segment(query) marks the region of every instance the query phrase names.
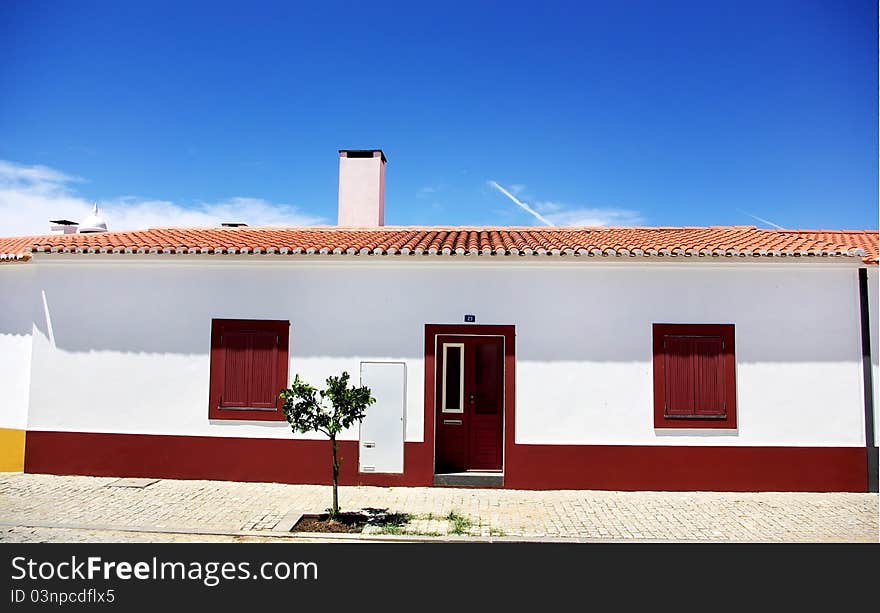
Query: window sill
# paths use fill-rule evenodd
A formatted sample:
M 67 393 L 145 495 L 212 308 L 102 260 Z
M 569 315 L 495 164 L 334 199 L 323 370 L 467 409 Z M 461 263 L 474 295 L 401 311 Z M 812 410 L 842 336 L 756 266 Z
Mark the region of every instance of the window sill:
M 251 418 L 233 419 L 220 418 L 220 419 L 209 417 L 208 424 L 216 426 L 234 426 L 251 425 L 264 427 L 288 426 L 286 420 L 256 420 Z
M 723 418 L 666 418 L 655 420 L 654 429 L 658 431 L 663 430 L 692 430 L 696 429 L 711 430 L 737 430 L 737 425 L 734 418 L 730 417 Z
M 654 427 L 654 436 L 663 437 L 700 436 L 731 437 L 735 437 L 739 436 L 739 432 L 738 428 L 710 428 L 702 426 L 697 428 L 660 427 Z
M 209 420 L 214 421 L 258 421 L 281 422 L 286 422 L 285 414 L 279 410 L 259 410 L 237 409 L 227 409 L 215 408 L 210 411 Z

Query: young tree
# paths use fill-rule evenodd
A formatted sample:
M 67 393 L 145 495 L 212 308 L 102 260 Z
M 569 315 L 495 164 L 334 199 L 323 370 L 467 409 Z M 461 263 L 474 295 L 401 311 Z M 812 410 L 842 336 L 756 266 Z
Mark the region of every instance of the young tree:
M 340 376 L 331 376 L 326 381 L 326 389 L 319 390 L 305 382 L 297 375 L 289 388 L 280 391 L 279 395 L 283 400 L 283 411 L 293 431 L 303 433 L 314 431 L 322 432 L 330 439 L 332 451 L 332 506 L 329 517 L 334 520 L 339 513 L 338 498 L 338 480 L 340 461 L 338 457 L 336 435 L 354 423 L 363 419 L 366 408 L 375 402 L 368 387 L 349 387 L 348 383 L 350 376 L 346 371 Z

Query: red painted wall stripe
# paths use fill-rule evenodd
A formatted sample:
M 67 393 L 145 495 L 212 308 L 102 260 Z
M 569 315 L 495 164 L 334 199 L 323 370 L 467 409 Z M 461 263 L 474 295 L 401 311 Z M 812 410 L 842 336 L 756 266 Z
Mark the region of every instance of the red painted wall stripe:
M 331 484 L 331 452 L 328 440 L 309 440 L 93 433 L 28 431 L 26 437 L 25 472 L 69 475 L 118 476 L 290 483 L 295 484 Z M 423 444 L 405 443 L 405 472 L 399 475 L 358 473 L 358 443 L 354 441 L 340 441 L 340 484 L 426 486 L 433 483 L 430 458 L 422 457 L 430 450 Z
M 801 491 L 824 492 L 840 491 L 865 492 L 867 478 L 863 447 L 739 447 L 697 446 L 586 446 L 516 445 L 517 453 L 511 454 L 505 478 L 505 487 L 527 489 L 568 489 L 691 491 Z
M 504 487 L 522 489 L 583 489 L 688 491 L 866 491 L 867 478 L 864 447 L 736 447 L 528 445 L 508 445 Z M 326 440 L 305 440 L 29 431 L 26 436 L 25 472 L 75 475 L 118 476 L 330 484 L 330 448 Z M 433 455 L 431 444 L 406 442 L 404 475 L 358 474 L 357 441 L 340 441 L 342 485 L 429 486 L 433 481 Z

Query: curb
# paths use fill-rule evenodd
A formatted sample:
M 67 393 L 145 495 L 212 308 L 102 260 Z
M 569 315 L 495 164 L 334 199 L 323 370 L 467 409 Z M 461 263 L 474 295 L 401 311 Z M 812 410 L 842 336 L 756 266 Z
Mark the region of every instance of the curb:
M 611 539 L 580 537 L 545 537 L 541 536 L 499 537 L 465 536 L 452 535 L 436 536 L 363 534 L 355 533 L 291 532 L 276 528 L 271 530 L 260 531 L 254 530 L 210 530 L 181 527 L 133 526 L 118 526 L 102 524 L 66 524 L 28 521 L 18 522 L 0 521 L 0 528 L 36 528 L 160 534 L 220 536 L 243 536 L 264 538 L 268 540 L 293 541 L 311 541 L 318 539 L 325 541 L 350 542 L 427 543 L 610 543 L 650 543 L 683 542 L 659 539 Z M 705 543 L 736 542 L 719 540 L 695 540 L 685 542 Z M 288 517 L 296 517 L 291 526 L 303 515 L 292 512 L 285 516 L 285 524 Z

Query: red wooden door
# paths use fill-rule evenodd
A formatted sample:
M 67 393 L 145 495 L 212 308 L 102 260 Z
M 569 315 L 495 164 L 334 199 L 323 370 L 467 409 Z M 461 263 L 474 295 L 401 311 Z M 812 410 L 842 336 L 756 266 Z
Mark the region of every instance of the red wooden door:
M 503 383 L 503 338 L 488 336 L 442 336 L 438 337 L 437 353 L 436 438 L 436 468 L 438 472 L 455 472 L 471 470 L 496 471 L 502 469 L 502 445 L 504 396 Z

